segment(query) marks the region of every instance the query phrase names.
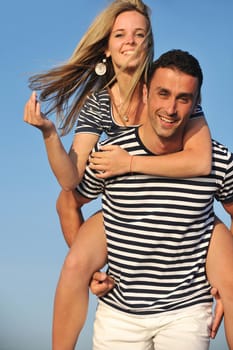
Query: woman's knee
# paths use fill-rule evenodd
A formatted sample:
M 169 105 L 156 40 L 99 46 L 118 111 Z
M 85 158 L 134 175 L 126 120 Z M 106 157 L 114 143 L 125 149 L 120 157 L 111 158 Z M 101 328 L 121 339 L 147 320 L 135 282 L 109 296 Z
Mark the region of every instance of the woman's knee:
M 90 278 L 93 273 L 99 270 L 105 265 L 107 253 L 105 236 L 103 231 L 102 231 L 96 227 L 94 228 L 86 226 L 81 228 L 78 235 L 75 240 L 65 260 L 64 265 L 64 269 L 71 274 L 81 274 L 85 276 L 87 273 Z
M 86 259 L 84 255 L 74 251 L 70 250 L 70 251 L 66 257 L 64 262 L 63 269 L 63 273 L 65 273 L 67 277 L 69 276 L 74 281 L 83 280 L 87 279 L 89 280 L 91 276 L 90 275 L 92 272 L 90 268 L 91 262 L 91 258 L 90 260 Z
M 62 190 L 59 195 L 56 202 L 56 209 L 58 214 L 60 215 L 65 212 L 73 209 L 76 210 L 80 208 L 81 206 L 78 202 L 75 191 L 66 191 Z

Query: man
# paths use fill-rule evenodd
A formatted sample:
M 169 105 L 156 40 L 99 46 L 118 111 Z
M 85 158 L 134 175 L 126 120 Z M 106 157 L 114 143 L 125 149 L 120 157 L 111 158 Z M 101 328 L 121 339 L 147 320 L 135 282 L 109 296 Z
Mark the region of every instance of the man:
M 129 174 L 115 177 L 104 180 L 96 178 L 94 171 L 87 167 L 82 183 L 79 188 L 80 198 L 85 203 L 103 193 L 103 210 L 108 249 L 109 274 L 113 276 L 116 283 L 115 287 L 100 300 L 96 314 L 94 337 L 94 349 L 125 349 L 139 350 L 144 349 L 207 350 L 209 345 L 209 328 L 211 324 L 211 315 L 212 299 L 210 295 L 210 287 L 205 274 L 205 261 L 214 222 L 213 202 L 216 197 L 233 217 L 233 157 L 224 147 L 213 141 L 213 168 L 210 176 L 190 179 L 171 179 L 139 174 Z M 200 91 L 202 83 L 202 73 L 198 61 L 188 53 L 178 50 L 173 50 L 161 56 L 153 65 L 148 86 L 144 93 L 148 108 L 148 120 L 140 128 L 131 129 L 120 136 L 107 140 L 104 144 L 118 144 L 133 155 L 156 155 L 180 151 L 183 145 L 183 134 L 188 120 L 200 98 Z

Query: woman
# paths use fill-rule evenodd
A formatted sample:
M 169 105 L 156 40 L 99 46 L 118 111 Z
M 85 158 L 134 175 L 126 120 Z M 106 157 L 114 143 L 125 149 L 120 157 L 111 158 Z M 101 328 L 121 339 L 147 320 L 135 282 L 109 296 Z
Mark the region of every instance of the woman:
M 148 8 L 140 1 L 124 1 L 116 0 L 96 18 L 67 63 L 48 72 L 31 78 L 31 87 L 36 90 L 42 90 L 41 99 L 53 102 L 49 111 L 56 111 L 61 121 L 60 125 L 63 135 L 71 129 L 79 115 L 76 133 L 69 157 L 65 151 L 53 123 L 44 117 L 41 111 L 34 92 L 25 108 L 25 121 L 37 127 L 42 131 L 51 167 L 63 189 L 58 204 L 58 209 L 62 226 L 67 243 L 72 246 L 64 264 L 58 285 L 55 299 L 53 333 L 53 349 L 73 349 L 85 320 L 88 302 L 88 284 L 93 273 L 106 263 L 106 245 L 101 214 L 95 215 L 82 225 L 74 244 L 72 244 L 81 224 L 81 214 L 77 215 L 78 204 L 75 198 L 75 188 L 81 180 L 89 154 L 99 137 L 104 131 L 109 135 L 119 132 L 132 125 L 143 123 L 146 113 L 146 107 L 142 101 L 142 88 L 148 68 L 153 58 L 153 40 Z M 140 160 L 138 171 L 146 172 L 151 170 L 155 175 L 190 176 L 204 175 L 210 171 L 211 163 L 211 151 L 209 130 L 203 117 L 192 119 L 186 134 L 183 151 L 169 156 L 153 157 L 149 166 L 143 166 L 144 160 Z M 124 172 L 137 165 L 135 157 L 131 166 L 128 157 Z M 114 148 L 115 153 L 121 151 Z M 68 112 L 63 116 L 63 111 Z M 94 162 L 98 163 L 95 156 Z M 69 102 L 72 98 L 71 107 Z M 106 67 L 107 71 L 103 74 Z

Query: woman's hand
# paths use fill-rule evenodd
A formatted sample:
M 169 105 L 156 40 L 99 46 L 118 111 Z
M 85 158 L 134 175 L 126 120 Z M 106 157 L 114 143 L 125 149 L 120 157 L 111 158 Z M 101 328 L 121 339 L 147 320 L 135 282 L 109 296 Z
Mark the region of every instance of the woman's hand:
M 55 131 L 55 127 L 52 121 L 51 121 L 45 117 L 41 110 L 40 104 L 37 100 L 36 94 L 34 91 L 26 104 L 24 110 L 24 121 L 29 124 L 39 129 L 40 129 L 43 134 L 44 137 L 47 137 L 51 135 L 51 133 Z
M 100 148 L 101 152 L 93 152 L 89 159 L 90 164 L 89 165 L 90 168 L 102 172 L 96 174 L 96 177 L 101 178 L 106 178 L 127 173 L 131 171 L 130 166 L 132 156 L 126 151 L 119 146 L 115 145 L 110 145 L 108 146 L 103 146 Z

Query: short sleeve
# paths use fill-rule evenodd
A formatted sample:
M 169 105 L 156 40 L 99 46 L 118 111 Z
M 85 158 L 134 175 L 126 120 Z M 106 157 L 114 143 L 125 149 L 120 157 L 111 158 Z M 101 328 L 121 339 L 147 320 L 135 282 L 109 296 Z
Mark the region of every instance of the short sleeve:
M 89 168 L 88 164 L 87 164 L 82 181 L 79 185 L 76 190 L 83 196 L 89 199 L 96 199 L 99 195 L 103 193 L 103 190 L 105 181 L 104 179 L 100 179 L 96 177 L 96 171 L 93 170 Z M 93 150 L 94 151 L 98 151 L 99 147 L 98 143 Z
M 93 93 L 91 96 L 87 97 L 87 98 L 80 112 L 78 119 L 77 125 L 75 129 L 75 134 L 80 133 L 88 133 L 95 134 L 100 136 L 101 135 L 103 131 L 102 127 L 101 114 L 100 107 L 97 99 Z
M 224 177 L 220 176 L 221 172 L 221 168 L 220 167 L 216 167 L 215 171 L 218 175 L 218 178 L 221 179 L 220 185 L 218 190 L 215 196 L 216 200 L 217 200 L 223 203 L 228 203 L 233 202 L 233 154 L 225 147 L 220 145 L 218 149 L 219 157 L 221 154 L 221 167 L 224 166 L 225 170 L 224 171 Z

